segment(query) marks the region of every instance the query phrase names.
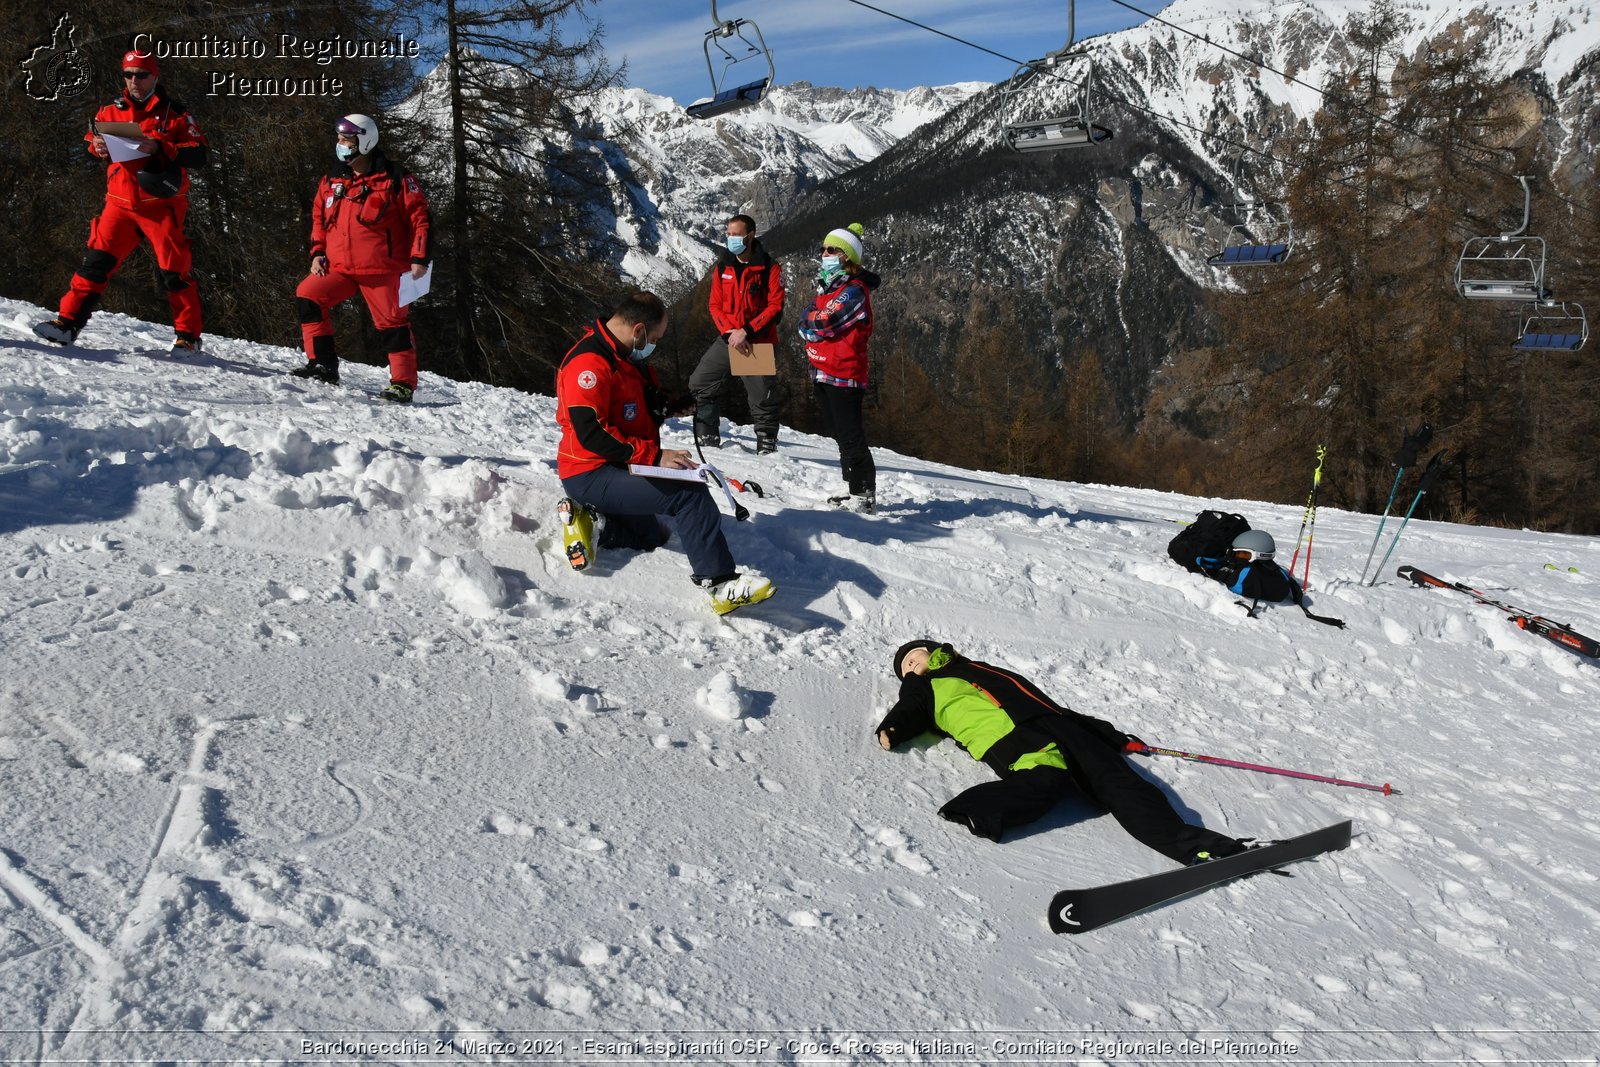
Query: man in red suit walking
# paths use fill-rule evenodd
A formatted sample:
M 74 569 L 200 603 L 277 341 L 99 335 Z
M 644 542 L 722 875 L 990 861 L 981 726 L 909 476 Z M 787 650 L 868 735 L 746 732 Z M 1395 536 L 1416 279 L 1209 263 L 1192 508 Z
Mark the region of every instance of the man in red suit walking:
M 149 242 L 169 301 L 175 330 L 174 355 L 200 349 L 202 325 L 200 298 L 191 274 L 192 256 L 183 227 L 188 208 L 188 169 L 203 167 L 207 161 L 206 140 L 183 104 L 158 85 L 159 66 L 154 55 L 131 50 L 122 58 L 123 94 L 97 111 L 85 138 L 89 153 L 108 162 L 106 198 L 101 214 L 91 222 L 88 249 L 55 318 L 34 327 L 36 335 L 56 343 L 71 345 L 90 318 L 108 282 L 142 239 Z M 105 137 L 117 135 L 136 155 L 116 162 Z M 107 124 L 131 124 L 115 135 L 105 129 Z

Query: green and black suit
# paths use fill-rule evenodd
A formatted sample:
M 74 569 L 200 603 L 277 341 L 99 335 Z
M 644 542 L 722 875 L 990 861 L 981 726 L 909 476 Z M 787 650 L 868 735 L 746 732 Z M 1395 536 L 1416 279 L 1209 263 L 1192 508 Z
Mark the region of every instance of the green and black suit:
M 975 834 L 998 841 L 1006 830 L 1038 820 L 1074 788 L 1106 808 L 1133 837 L 1172 859 L 1188 864 L 1201 852 L 1224 856 L 1244 849 L 1239 841 L 1184 821 L 1162 792 L 1128 765 L 1122 750 L 1132 738 L 1107 722 L 1057 705 L 1020 675 L 958 655 L 947 644 L 932 652 L 926 675 L 905 675 L 897 701 L 878 728 L 892 749 L 928 731 L 951 738 L 1001 777 L 965 790 L 941 808 L 939 815 L 968 827 Z

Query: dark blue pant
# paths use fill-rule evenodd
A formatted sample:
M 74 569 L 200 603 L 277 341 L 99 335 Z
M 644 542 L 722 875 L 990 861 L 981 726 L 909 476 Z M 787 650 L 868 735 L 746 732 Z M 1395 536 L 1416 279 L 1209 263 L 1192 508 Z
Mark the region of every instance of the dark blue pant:
M 635 476 L 621 468 L 608 465 L 561 481 L 568 496 L 606 515 L 607 522 L 636 526 L 641 518 L 653 522 L 653 515 L 673 516 L 695 581 L 724 578 L 736 573 L 735 563 L 719 524 L 721 517 L 708 486 L 703 483 Z M 641 541 L 646 537 L 642 529 L 637 532 Z
M 866 439 L 863 409 L 865 390 L 814 382 L 814 393 L 826 432 L 836 440 L 840 450 L 841 472 L 852 495 L 859 495 L 875 492 L 876 484 L 875 464 Z

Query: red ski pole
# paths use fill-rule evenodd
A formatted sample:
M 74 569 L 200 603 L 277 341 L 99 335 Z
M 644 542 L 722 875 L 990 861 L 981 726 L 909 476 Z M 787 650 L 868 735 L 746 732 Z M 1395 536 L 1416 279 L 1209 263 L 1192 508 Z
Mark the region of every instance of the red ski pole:
M 1161 748 L 1131 741 L 1127 751 L 1143 755 L 1160 755 L 1233 768 L 1280 775 L 1331 784 L 1381 792 L 1386 795 L 1402 793 L 1387 783 L 1377 785 L 1352 781 L 1326 776 L 1217 757 Z M 1138 743 L 1142 747 L 1132 747 Z

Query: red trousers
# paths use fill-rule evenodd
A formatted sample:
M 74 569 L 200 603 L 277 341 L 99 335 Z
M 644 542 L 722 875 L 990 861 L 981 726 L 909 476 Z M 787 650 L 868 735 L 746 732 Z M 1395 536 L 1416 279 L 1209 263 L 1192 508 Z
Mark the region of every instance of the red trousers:
M 198 337 L 203 330 L 199 296 L 191 275 L 192 255 L 183 227 L 188 205 L 184 197 L 148 203 L 138 210 L 108 200 L 99 216 L 92 221 L 87 253 L 59 307 L 60 316 L 82 325 L 92 313 L 108 283 L 142 238 L 150 243 L 170 305 L 175 330 Z
M 324 275 L 308 275 L 296 290 L 305 351 L 308 359 L 334 359 L 333 327 L 327 311 L 360 291 L 365 300 L 382 343 L 389 356 L 391 380 L 417 388 L 417 357 L 409 320 L 409 308 L 399 306 L 399 273 L 376 275 L 348 275 L 331 271 Z

